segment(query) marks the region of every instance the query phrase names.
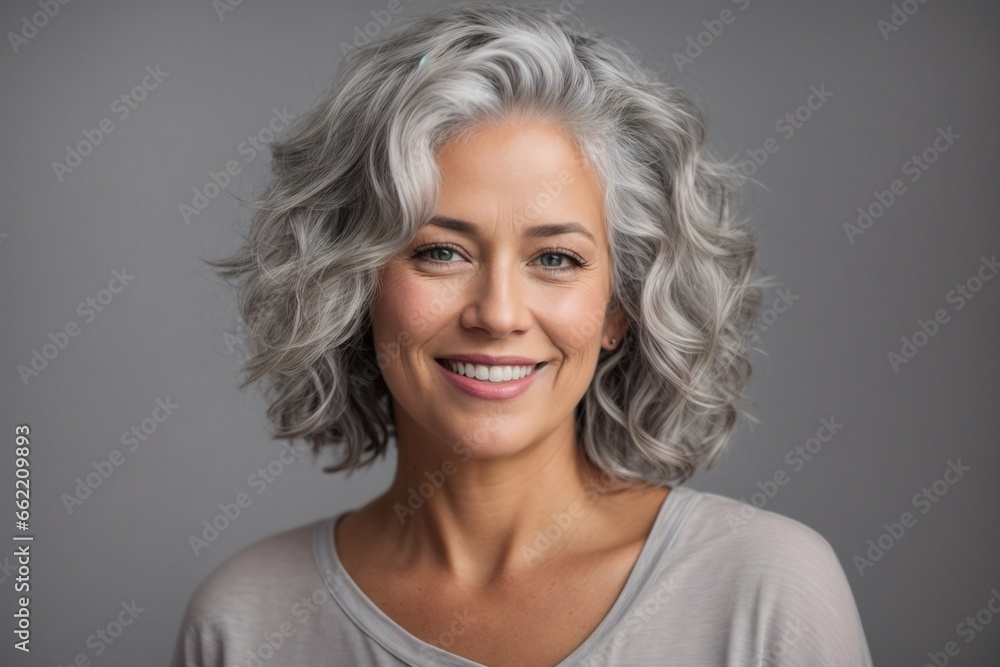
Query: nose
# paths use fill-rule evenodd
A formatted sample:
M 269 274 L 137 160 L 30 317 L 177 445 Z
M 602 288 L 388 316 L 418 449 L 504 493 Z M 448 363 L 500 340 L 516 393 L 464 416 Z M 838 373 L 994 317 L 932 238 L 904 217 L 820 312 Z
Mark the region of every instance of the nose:
M 462 325 L 469 330 L 479 330 L 487 332 L 492 338 L 501 338 L 513 332 L 527 331 L 531 327 L 532 316 L 529 304 L 531 287 L 515 259 L 509 261 L 499 259 L 484 264 L 470 290 L 471 296 L 461 315 Z

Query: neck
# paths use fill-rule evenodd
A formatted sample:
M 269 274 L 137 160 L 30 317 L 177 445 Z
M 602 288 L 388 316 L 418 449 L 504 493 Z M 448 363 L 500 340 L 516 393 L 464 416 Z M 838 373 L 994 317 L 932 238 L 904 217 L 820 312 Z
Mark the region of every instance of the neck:
M 418 430 L 397 421 L 398 460 L 395 478 L 388 491 L 372 503 L 383 538 L 390 541 L 391 550 L 405 567 L 429 568 L 471 586 L 484 586 L 539 564 L 570 547 L 573 538 L 594 517 L 599 501 L 612 487 L 620 488 L 622 483 L 601 472 L 580 451 L 571 420 L 545 438 L 511 454 L 486 458 L 478 448 L 424 446 L 426 439 L 413 437 Z

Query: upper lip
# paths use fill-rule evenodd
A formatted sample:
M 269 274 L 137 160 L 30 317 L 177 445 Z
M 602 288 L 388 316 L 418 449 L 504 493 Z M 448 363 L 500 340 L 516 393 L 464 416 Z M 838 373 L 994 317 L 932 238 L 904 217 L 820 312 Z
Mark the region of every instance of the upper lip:
M 508 355 L 500 356 L 495 356 L 480 354 L 456 354 L 438 358 L 476 364 L 491 366 L 529 366 L 537 364 L 541 362 L 525 357 Z

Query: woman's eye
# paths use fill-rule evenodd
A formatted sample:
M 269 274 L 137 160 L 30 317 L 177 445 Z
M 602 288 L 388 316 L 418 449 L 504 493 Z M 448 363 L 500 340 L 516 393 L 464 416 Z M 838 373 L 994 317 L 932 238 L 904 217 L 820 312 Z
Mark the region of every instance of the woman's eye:
M 561 253 L 553 253 L 545 253 L 539 257 L 543 265 L 554 268 L 560 268 L 561 266 L 560 261 L 564 259 L 571 259 L 570 257 Z M 554 259 L 556 262 L 547 262 L 548 259 Z
M 411 257 L 415 260 L 442 263 L 452 263 L 450 260 L 459 255 L 456 250 L 448 246 L 444 246 L 438 245 L 419 248 L 412 253 Z
M 438 247 L 429 249 L 426 252 L 431 258 L 440 261 L 448 261 L 455 254 L 453 250 L 449 248 Z
M 535 258 L 545 270 L 554 273 L 559 273 L 589 266 L 587 262 L 570 251 L 557 250 L 553 249 L 542 253 Z M 412 253 L 411 257 L 416 260 L 432 264 L 456 263 L 454 259 L 461 258 L 461 254 L 455 249 L 449 246 L 440 245 L 419 248 Z

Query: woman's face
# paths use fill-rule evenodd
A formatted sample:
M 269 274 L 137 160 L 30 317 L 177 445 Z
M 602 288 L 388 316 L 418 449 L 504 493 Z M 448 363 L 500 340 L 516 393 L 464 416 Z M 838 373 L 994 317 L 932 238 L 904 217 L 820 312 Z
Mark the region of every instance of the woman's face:
M 573 437 L 573 412 L 593 378 L 604 335 L 621 340 L 624 330 L 618 317 L 605 321 L 611 292 L 611 258 L 603 216 L 603 199 L 597 176 L 560 127 L 537 120 L 510 120 L 500 124 L 480 125 L 470 137 L 445 143 L 437 155 L 441 178 L 440 196 L 434 219 L 420 229 L 406 250 L 382 267 L 382 290 L 373 312 L 373 335 L 381 371 L 394 400 L 394 412 L 401 443 L 410 440 L 483 458 L 506 456 L 545 440 Z M 523 380 L 502 380 L 516 376 L 509 363 L 475 364 L 471 372 L 491 379 L 460 377 L 446 361 L 463 355 L 516 356 L 539 365 Z

